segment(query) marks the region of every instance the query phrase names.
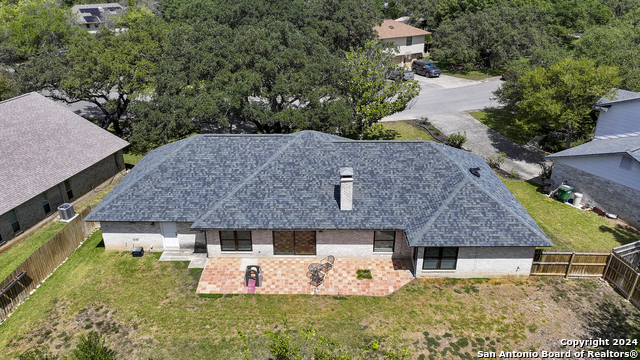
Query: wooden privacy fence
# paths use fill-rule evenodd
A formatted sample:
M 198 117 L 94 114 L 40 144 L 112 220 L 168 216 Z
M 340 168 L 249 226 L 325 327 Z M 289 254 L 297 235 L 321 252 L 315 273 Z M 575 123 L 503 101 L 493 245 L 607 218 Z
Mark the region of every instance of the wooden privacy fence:
M 74 219 L 70 222 L 58 233 L 34 252 L 7 277 L 0 284 L 0 322 L 4 321 L 15 308 L 26 299 L 30 292 L 40 284 L 79 246 L 81 242 L 97 228 L 97 222 L 85 222 L 84 218 L 90 213 L 92 207 L 87 207 Z
M 531 276 L 563 276 L 567 278 L 576 277 L 602 277 L 609 258 L 611 253 L 588 251 L 583 252 L 567 251 L 550 251 L 537 249 L 535 253 L 531 271 Z
M 638 259 L 631 251 L 625 251 L 621 254 L 617 252 L 618 249 L 637 245 L 640 241 L 617 248 L 614 249 L 611 255 L 610 261 L 604 272 L 604 279 L 608 281 L 611 285 L 617 288 L 622 294 L 628 300 L 637 307 L 640 308 L 640 292 L 639 285 L 640 271 L 638 271 L 637 263 L 632 263 L 626 259 L 631 259 L 637 261 Z M 639 247 L 635 246 L 636 252 L 640 251 Z

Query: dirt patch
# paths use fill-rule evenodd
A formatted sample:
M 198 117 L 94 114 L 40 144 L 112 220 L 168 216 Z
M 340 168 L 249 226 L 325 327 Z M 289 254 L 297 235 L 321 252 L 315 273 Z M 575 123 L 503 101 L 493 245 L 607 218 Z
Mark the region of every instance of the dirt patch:
M 41 325 L 30 332 L 28 336 L 15 338 L 7 344 L 8 350 L 29 349 L 39 348 L 45 349 L 55 356 L 69 355 L 76 346 L 79 340 L 79 336 L 94 331 L 100 334 L 106 341 L 106 345 L 115 351 L 124 358 L 136 358 L 137 350 L 141 343 L 153 343 L 152 335 L 138 333 L 138 326 L 133 322 L 127 324 L 116 318 L 117 310 L 110 309 L 104 304 L 94 304 L 81 310 L 72 319 L 63 319 L 63 314 L 67 313 L 69 304 L 56 303 L 54 307 L 46 312 L 47 314 L 40 323 Z

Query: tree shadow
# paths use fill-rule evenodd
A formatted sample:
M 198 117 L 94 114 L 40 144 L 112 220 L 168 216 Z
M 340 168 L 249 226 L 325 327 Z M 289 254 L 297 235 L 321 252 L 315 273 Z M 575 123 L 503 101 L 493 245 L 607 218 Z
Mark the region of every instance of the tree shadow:
M 594 338 L 611 339 L 613 334 L 618 339 L 637 339 L 640 334 L 640 314 L 636 311 L 625 311 L 615 304 L 608 301 L 600 304 L 594 311 L 585 314 L 588 319 L 586 329 L 588 334 L 587 338 Z M 610 342 L 610 346 L 604 346 L 599 349 L 620 349 L 623 347 L 613 346 Z M 593 350 L 598 351 L 598 349 Z
M 620 245 L 624 245 L 632 242 L 640 240 L 640 232 L 637 231 L 631 228 L 626 227 L 619 225 L 614 226 L 616 227 L 609 227 L 602 224 L 599 228 L 600 232 L 612 234 L 615 239 Z
M 485 116 L 483 123 L 498 133 L 514 142 L 518 144 L 525 144 L 533 137 L 531 133 L 525 130 L 516 122 L 515 115 L 504 109 L 497 109 L 492 108 L 484 110 Z

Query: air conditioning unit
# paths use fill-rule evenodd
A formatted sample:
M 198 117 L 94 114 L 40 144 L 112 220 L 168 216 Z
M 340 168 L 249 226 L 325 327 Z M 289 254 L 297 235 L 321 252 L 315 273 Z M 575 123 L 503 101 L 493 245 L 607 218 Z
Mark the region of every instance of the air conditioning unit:
M 70 220 L 75 216 L 75 212 L 72 204 L 68 203 L 64 203 L 61 205 L 57 207 L 59 214 L 61 220 L 65 221 L 66 220 Z

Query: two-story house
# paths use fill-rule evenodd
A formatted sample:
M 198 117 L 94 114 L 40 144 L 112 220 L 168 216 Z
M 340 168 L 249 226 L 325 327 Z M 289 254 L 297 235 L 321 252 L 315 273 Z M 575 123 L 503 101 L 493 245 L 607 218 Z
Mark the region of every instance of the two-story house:
M 395 20 L 387 19 L 381 25 L 373 28 L 378 34 L 378 39 L 398 45 L 398 49 L 395 53 L 395 63 L 401 63 L 410 62 L 414 59 L 423 57 L 426 36 L 431 35 L 430 32 L 411 26 Z
M 105 3 L 103 4 L 90 4 L 76 5 L 72 7 L 72 11 L 76 16 L 76 21 L 79 27 L 93 33 L 101 29 L 110 16 L 114 16 L 125 9 L 120 4 L 116 3 Z

